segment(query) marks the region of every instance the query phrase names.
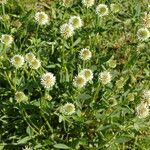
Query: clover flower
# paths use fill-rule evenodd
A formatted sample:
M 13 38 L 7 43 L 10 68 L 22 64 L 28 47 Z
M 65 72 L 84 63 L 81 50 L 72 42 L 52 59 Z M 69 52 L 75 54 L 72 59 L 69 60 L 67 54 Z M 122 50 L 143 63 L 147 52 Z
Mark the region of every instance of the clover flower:
M 121 8 L 120 8 L 119 4 L 112 4 L 111 3 L 110 8 L 113 13 L 118 13 L 119 12 Z
M 26 54 L 25 57 L 26 61 L 30 62 L 29 63 L 33 60 L 36 59 L 35 55 L 31 52 L 30 52 Z
M 125 83 L 125 79 L 122 77 L 118 80 L 117 80 L 115 84 L 116 84 L 117 89 L 119 89 L 123 88 Z
M 109 10 L 108 9 L 107 5 L 103 4 L 99 4 L 96 8 L 96 12 L 100 17 L 108 15 Z
M 101 83 L 105 85 L 111 82 L 111 80 L 112 76 L 111 76 L 110 72 L 106 71 L 102 72 L 99 74 L 99 79 L 101 82 Z
M 147 40 L 150 36 L 150 33 L 148 29 L 146 28 L 140 28 L 137 32 L 137 36 L 139 40 L 143 41 Z
M 15 98 L 18 103 L 22 102 L 26 102 L 28 99 L 28 98 L 23 92 L 19 91 L 15 93 Z
M 137 115 L 139 118 L 146 118 L 149 114 L 149 109 L 147 105 L 147 104 L 142 102 L 142 103 L 138 105 L 136 109 Z
M 86 48 L 82 48 L 84 49 L 81 49 L 80 54 L 80 58 L 83 60 L 89 60 L 92 56 L 92 54 L 90 50 Z
M 95 2 L 95 0 L 82 0 L 82 4 L 88 8 L 89 7 L 93 6 Z
M 12 46 L 11 45 L 13 41 L 13 39 L 12 35 L 4 34 L 3 34 L 1 38 L 1 42 L 4 44 L 8 46 Z
M 71 103 L 67 103 L 63 106 L 62 106 L 60 110 L 61 112 L 62 113 L 66 115 L 73 115 L 71 114 L 75 113 L 75 108 L 74 104 Z
M 83 75 L 85 77 L 86 81 L 89 81 L 93 79 L 93 74 L 92 70 L 88 69 L 84 69 L 80 71 L 82 72 L 79 73 L 79 75 Z
M 80 17 L 81 16 L 72 16 L 69 20 L 69 24 L 71 24 L 74 28 L 75 29 L 81 28 L 83 25 L 83 23 Z
M 31 68 L 34 69 L 39 69 L 37 68 L 41 67 L 41 63 L 40 60 L 39 60 L 35 58 L 36 59 L 33 59 L 30 63 Z
M 146 90 L 148 91 L 144 91 L 142 96 L 142 100 L 146 103 L 148 103 L 146 104 L 150 106 L 150 90 Z
M 134 101 L 134 96 L 135 98 L 134 93 L 129 93 L 127 96 L 127 97 L 129 100 L 130 101 Z
M 19 68 L 23 66 L 24 62 L 24 57 L 20 55 L 15 55 L 15 56 L 11 58 L 11 61 L 12 65 L 16 67 L 17 68 Z
M 110 68 L 115 68 L 117 64 L 116 60 L 115 60 L 111 58 L 111 60 L 110 58 L 107 62 Z
M 44 74 L 43 74 L 41 78 L 41 83 L 44 87 L 48 89 L 53 87 L 55 85 L 56 79 L 56 77 L 52 74 L 54 73 L 48 72 Z
M 7 2 L 7 0 L 0 0 L 0 4 L 6 4 Z
M 33 148 L 28 146 L 24 146 L 26 147 L 21 150 L 33 150 Z
M 78 88 L 81 88 L 85 86 L 87 81 L 86 82 L 86 78 L 82 75 L 79 75 L 75 77 L 73 81 L 73 85 Z
M 64 37 L 66 39 L 70 37 L 74 34 L 74 29 L 72 25 L 70 24 L 64 23 L 66 24 L 61 25 L 60 28 L 60 32 L 63 38 Z
M 73 0 L 63 0 L 63 6 L 67 7 L 71 7 L 73 4 Z
M 44 25 L 48 23 L 49 19 L 48 15 L 44 12 L 37 12 L 35 15 L 35 19 L 39 24 L 40 25 Z
M 145 13 L 144 18 L 143 16 L 144 25 L 145 27 L 150 28 L 150 13 Z

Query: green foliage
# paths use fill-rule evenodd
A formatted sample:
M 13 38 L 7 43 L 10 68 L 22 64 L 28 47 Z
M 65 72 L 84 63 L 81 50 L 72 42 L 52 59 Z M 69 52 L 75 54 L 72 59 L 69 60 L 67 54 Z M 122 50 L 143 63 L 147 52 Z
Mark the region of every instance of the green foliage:
M 150 88 L 150 41 L 140 41 L 137 36 L 137 30 L 143 26 L 143 20 L 144 12 L 149 12 L 148 1 L 145 0 L 137 2 L 137 0 L 128 1 L 126 0 L 102 0 L 100 1 L 96 0 L 94 6 L 88 8 L 83 5 L 81 0 L 77 0 L 70 6 L 65 7 L 62 1 L 56 0 L 7 0 L 6 4 L 0 4 L 0 37 L 4 34 L 12 35 L 14 40 L 11 46 L 7 46 L 0 42 L 0 150 L 20 150 L 27 146 L 37 149 L 42 150 L 68 149 L 73 150 L 77 149 L 82 150 L 123 150 L 127 149 L 132 150 L 148 150 L 150 146 L 150 125 L 149 116 L 146 118 L 138 118 L 136 111 L 137 106 L 141 101 L 142 93 Z M 77 16 L 79 15 L 83 22 L 83 27 L 76 29 L 74 35 L 67 39 L 61 37 L 60 28 L 62 24 L 67 23 L 71 16 Z M 16 69 L 10 61 L 13 56 L 18 54 L 24 56 L 29 52 L 33 53 L 37 59 L 41 61 L 41 67 L 34 69 L 25 61 L 24 65 L 20 68 Z M 93 80 L 88 82 L 85 87 L 79 89 L 73 86 L 73 82 L 76 75 L 85 68 L 91 69 L 94 75 Z M 47 72 L 52 72 L 56 78 L 56 83 L 52 89 L 45 89 L 41 83 L 41 76 Z M 49 23 L 40 27 L 35 19 L 35 14 L 41 11 L 45 12 L 49 17 Z M 108 15 L 100 18 L 95 12 L 96 6 L 101 3 L 107 4 L 109 11 Z M 103 85 L 98 79 L 99 74 L 105 70 L 109 71 L 112 77 L 110 84 Z M 67 115 L 61 112 L 61 108 L 67 103 L 72 103 L 75 107 L 75 112 L 71 115 Z M 89 48 L 92 53 L 92 58 L 87 61 L 83 61 L 79 55 L 82 48 Z M 17 102 L 15 97 L 16 91 L 22 91 L 28 99 L 24 102 Z M 118 12 L 114 13 L 110 10 L 110 5 L 113 3 L 120 7 Z

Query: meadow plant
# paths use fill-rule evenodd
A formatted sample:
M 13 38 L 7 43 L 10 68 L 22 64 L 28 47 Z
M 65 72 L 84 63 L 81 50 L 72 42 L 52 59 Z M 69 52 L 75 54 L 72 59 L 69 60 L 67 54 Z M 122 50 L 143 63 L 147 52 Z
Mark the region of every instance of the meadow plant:
M 0 0 L 0 150 L 61 150 L 65 149 L 72 150 L 150 150 L 150 117 L 149 113 L 150 107 L 150 15 L 150 5 L 148 0 L 134 0 L 130 1 L 126 0 L 68 0 Z

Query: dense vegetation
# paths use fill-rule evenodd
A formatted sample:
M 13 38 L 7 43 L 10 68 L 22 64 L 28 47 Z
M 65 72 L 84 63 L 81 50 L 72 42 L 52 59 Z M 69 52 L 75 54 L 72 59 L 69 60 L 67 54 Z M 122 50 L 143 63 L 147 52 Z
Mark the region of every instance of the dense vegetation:
M 47 150 L 64 149 L 77 150 L 150 150 L 150 119 L 149 115 L 150 97 L 150 44 L 149 40 L 150 34 L 150 3 L 146 0 L 52 0 L 0 0 L 0 106 L 0 150 L 30 150 L 34 149 Z

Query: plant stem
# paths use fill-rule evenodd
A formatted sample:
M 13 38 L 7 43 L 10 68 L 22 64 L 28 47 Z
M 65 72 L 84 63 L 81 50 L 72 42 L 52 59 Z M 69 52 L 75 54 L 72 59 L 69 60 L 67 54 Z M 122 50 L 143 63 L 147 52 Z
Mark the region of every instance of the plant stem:
M 40 131 L 38 127 L 33 123 L 27 114 L 25 110 L 26 109 L 20 108 L 21 112 L 22 115 L 28 125 L 32 128 L 35 133 L 39 135 L 39 131 Z M 42 134 L 44 135 L 43 131 Z
M 94 94 L 93 98 L 93 102 L 95 102 L 96 101 L 99 90 L 100 87 L 100 83 L 98 83 L 98 85 Z
M 41 112 L 41 114 L 45 121 L 48 127 L 50 132 L 53 133 L 53 129 L 50 124 L 46 117 L 45 116 L 43 112 Z
M 37 25 L 36 34 L 36 41 L 38 38 L 38 36 L 39 24 Z
M 4 16 L 5 14 L 5 7 L 3 3 L 2 5 L 2 12 Z
M 11 81 L 8 76 L 5 70 L 4 75 L 4 76 L 7 80 L 11 88 L 11 89 L 15 90 L 15 88 L 11 82 Z

